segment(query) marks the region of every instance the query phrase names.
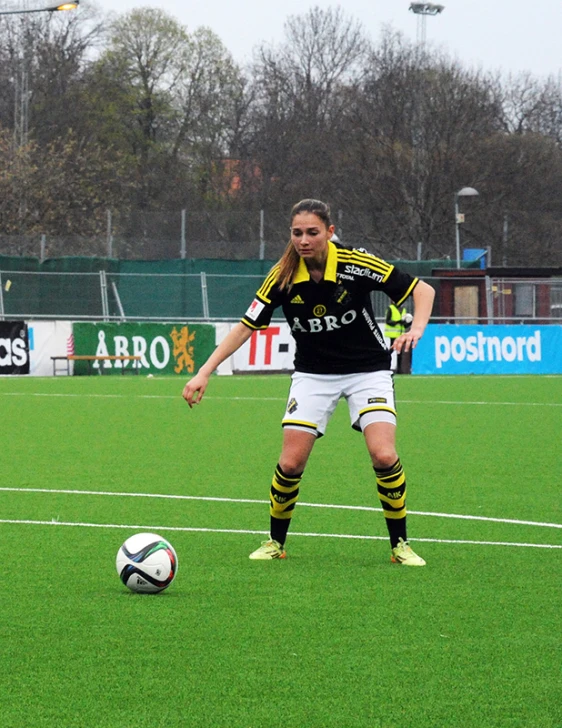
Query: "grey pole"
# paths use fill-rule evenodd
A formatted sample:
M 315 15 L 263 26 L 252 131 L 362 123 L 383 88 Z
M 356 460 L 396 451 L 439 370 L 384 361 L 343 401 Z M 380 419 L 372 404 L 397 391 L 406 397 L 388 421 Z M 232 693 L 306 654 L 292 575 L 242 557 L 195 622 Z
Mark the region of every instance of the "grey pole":
M 508 238 L 509 228 L 508 215 L 509 214 L 505 213 L 503 222 L 502 243 L 503 252 L 502 261 L 503 267 L 507 266 L 507 254 Z
M 461 217 L 459 214 L 459 206 L 458 201 L 459 197 L 469 197 L 478 196 L 479 192 L 473 187 L 463 187 L 455 193 L 454 200 L 455 198 L 455 218 L 456 240 L 456 267 L 460 269 L 460 229 Z M 464 222 L 464 215 L 462 220 Z
M 107 254 L 109 258 L 113 257 L 113 247 L 112 224 L 112 215 L 111 210 L 107 209 Z
M 455 221 L 456 243 L 456 266 L 458 270 L 460 267 L 460 230 L 458 198 L 458 193 L 455 193 L 455 201 L 454 205 L 455 209 Z
M 264 260 L 265 254 L 265 248 L 264 225 L 264 211 L 262 208 L 260 211 L 260 230 L 259 234 L 260 238 L 259 257 L 260 260 Z
M 181 259 L 186 259 L 186 209 L 181 209 L 181 249 L 180 251 Z
M 107 283 L 106 272 L 103 270 L 99 271 L 100 281 L 102 312 L 103 320 L 108 322 L 109 318 L 109 309 L 107 287 Z
M 204 320 L 208 321 L 210 317 L 209 308 L 208 292 L 206 272 L 201 272 L 200 275 L 201 286 L 202 304 L 202 308 L 203 316 Z
M 113 280 L 111 283 L 112 290 L 119 310 L 121 321 L 126 321 L 124 310 L 122 304 L 118 291 L 116 283 Z
M 487 323 L 489 324 L 493 323 L 493 301 L 492 282 L 490 276 L 486 275 L 485 278 L 486 302 L 486 311 Z
M 3 290 L 3 284 L 1 272 L 0 273 L 0 320 L 4 320 L 4 309 Z

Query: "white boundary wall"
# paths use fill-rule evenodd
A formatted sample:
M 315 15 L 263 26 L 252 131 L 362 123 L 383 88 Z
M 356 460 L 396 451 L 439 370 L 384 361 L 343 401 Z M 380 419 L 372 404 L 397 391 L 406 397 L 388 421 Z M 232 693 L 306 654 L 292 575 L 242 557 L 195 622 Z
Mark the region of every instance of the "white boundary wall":
M 28 329 L 30 364 L 30 376 L 53 376 L 53 367 L 52 356 L 63 356 L 67 354 L 68 346 L 72 347 L 72 323 L 67 321 L 28 321 Z M 72 373 L 73 362 L 70 362 L 70 373 Z M 64 364 L 60 361 L 59 365 Z

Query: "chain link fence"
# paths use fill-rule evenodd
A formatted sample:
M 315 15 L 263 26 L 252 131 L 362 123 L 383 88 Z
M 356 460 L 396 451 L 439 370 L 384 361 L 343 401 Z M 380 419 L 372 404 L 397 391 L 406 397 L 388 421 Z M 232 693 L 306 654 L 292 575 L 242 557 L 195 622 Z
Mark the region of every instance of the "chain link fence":
M 119 321 L 154 320 L 235 321 L 242 317 L 263 279 L 263 275 L 191 273 L 122 273 L 103 270 L 86 273 L 68 272 L 0 271 L 0 318 L 92 320 Z M 562 323 L 562 279 L 516 280 L 486 277 L 478 279 L 457 277 L 453 280 L 436 277 L 424 278 L 437 290 L 432 319 L 436 323 Z M 384 320 L 389 300 L 383 292 L 375 292 L 372 297 L 375 316 L 378 321 Z M 277 318 L 283 318 L 279 310 Z
M 33 256 L 42 259 L 69 256 L 86 256 L 118 258 L 122 260 L 154 260 L 186 258 L 210 258 L 232 260 L 279 259 L 288 243 L 290 222 L 287 210 L 262 210 L 258 209 L 221 211 L 165 210 L 158 209 L 127 212 L 106 210 L 104 228 L 95 235 L 60 235 L 38 234 L 0 235 L 0 255 Z M 343 243 L 364 248 L 385 259 L 414 259 L 454 256 L 454 241 L 452 225 L 450 239 L 423 250 L 420 243 L 400 238 L 398 233 L 393 241 L 380 240 L 380 230 L 386 228 L 386 221 L 373 213 L 336 210 L 332 213 L 337 236 Z

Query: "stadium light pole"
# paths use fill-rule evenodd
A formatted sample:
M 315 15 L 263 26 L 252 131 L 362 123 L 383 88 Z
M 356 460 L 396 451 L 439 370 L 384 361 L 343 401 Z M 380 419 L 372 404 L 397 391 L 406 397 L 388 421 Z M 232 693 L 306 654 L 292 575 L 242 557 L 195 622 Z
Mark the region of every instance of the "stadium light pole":
M 75 0 L 72 2 L 64 3 L 52 6 L 30 9 L 8 10 L 0 11 L 0 15 L 8 15 L 25 14 L 45 12 L 54 12 L 71 10 L 76 9 L 79 5 L 79 0 Z
M 20 66 L 16 74 L 15 95 L 14 126 L 14 138 L 16 146 L 23 147 L 28 141 L 28 106 L 29 102 L 28 83 L 28 60 L 25 49 L 21 51 Z M 25 15 L 39 13 L 52 13 L 77 9 L 79 5 L 79 0 L 74 0 L 37 8 L 29 8 L 27 0 L 22 8 L 10 10 L 0 10 L 0 16 Z M 20 223 L 23 218 L 23 210 L 25 206 L 25 191 L 20 200 Z
M 455 193 L 454 197 L 455 217 L 456 247 L 456 268 L 460 270 L 460 226 L 464 221 L 464 214 L 459 213 L 459 197 L 465 197 L 478 196 L 479 192 L 473 187 L 463 187 Z
M 435 16 L 443 12 L 445 8 L 443 5 L 439 4 L 419 2 L 411 2 L 409 10 L 418 16 L 417 35 L 417 42 L 421 49 L 425 51 L 426 33 L 426 16 Z
M 25 51 L 20 49 L 19 58 L 19 67 L 16 74 L 15 91 L 15 102 L 14 135 L 16 146 L 22 147 L 27 143 L 28 133 L 28 61 Z M 30 8 L 30 0 L 21 0 L 20 9 L 0 10 L 0 16 L 24 15 L 40 13 L 52 13 L 76 9 L 79 5 L 79 0 L 40 7 Z

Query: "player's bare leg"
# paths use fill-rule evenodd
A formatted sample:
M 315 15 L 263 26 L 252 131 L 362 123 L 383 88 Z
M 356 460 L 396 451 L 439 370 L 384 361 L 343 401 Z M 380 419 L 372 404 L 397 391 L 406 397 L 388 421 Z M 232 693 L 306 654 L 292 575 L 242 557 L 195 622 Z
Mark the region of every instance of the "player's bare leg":
M 283 444 L 279 462 L 284 472 L 288 474 L 302 473 L 304 470 L 311 452 L 316 441 L 317 437 L 311 433 L 303 430 L 294 429 L 290 427 L 285 427 L 283 431 Z
M 376 476 L 378 495 L 382 505 L 389 534 L 391 546 L 391 562 L 411 566 L 425 566 L 425 561 L 414 553 L 407 541 L 406 524 L 406 483 L 404 471 L 396 451 L 395 440 L 395 425 L 387 422 L 374 422 L 366 426 L 364 432 L 365 439 Z
M 282 451 L 272 481 L 270 492 L 270 539 L 262 543 L 260 547 L 249 556 L 254 560 L 261 560 L 282 559 L 286 557 L 284 546 L 291 519 L 299 494 L 299 484 L 309 456 L 316 440 L 316 435 L 306 431 L 285 427 L 284 430 Z

